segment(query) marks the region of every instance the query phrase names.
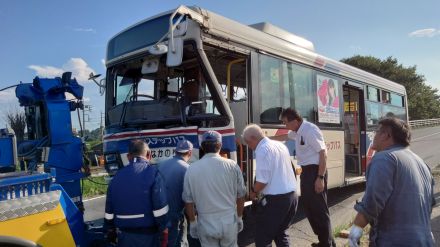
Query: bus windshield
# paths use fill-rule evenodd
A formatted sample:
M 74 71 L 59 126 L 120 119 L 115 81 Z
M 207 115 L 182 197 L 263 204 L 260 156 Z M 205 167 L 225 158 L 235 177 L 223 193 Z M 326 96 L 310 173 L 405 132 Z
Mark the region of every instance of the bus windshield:
M 111 60 L 119 56 L 148 46 L 156 42 L 168 32 L 170 15 L 165 15 L 158 18 L 147 21 L 138 25 L 119 34 L 110 40 L 107 51 L 107 60 Z M 141 33 L 146 35 L 138 35 Z
M 166 66 L 166 55 L 142 57 L 118 64 L 109 68 L 107 87 L 108 93 L 113 91 L 113 104 L 107 105 L 108 115 L 108 125 L 121 125 L 125 124 L 132 125 L 147 124 L 165 127 L 187 124 L 203 127 L 205 125 L 224 125 L 224 123 L 217 123 L 223 118 L 213 95 L 217 94 L 204 77 L 199 63 L 196 58 L 196 54 L 191 45 L 186 45 L 182 66 L 170 68 Z M 152 63 L 157 63 L 157 69 L 152 73 L 144 68 Z

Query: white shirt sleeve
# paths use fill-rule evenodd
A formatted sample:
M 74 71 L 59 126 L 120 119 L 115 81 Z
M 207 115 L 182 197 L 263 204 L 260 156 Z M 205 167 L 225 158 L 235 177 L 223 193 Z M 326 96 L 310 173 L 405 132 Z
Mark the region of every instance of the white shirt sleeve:
M 296 132 L 289 130 L 287 135 L 288 139 L 293 140 L 295 140 L 297 135 L 297 132 Z
M 267 152 L 257 152 L 256 155 L 256 181 L 262 183 L 266 184 L 271 180 L 272 174 L 271 164 L 267 156 L 268 156 Z
M 307 139 L 308 140 L 306 140 L 315 152 L 319 152 L 324 149 L 325 150 L 326 150 L 326 146 L 324 140 L 322 132 L 317 128 L 310 129 L 310 131 L 307 136 L 306 134 Z

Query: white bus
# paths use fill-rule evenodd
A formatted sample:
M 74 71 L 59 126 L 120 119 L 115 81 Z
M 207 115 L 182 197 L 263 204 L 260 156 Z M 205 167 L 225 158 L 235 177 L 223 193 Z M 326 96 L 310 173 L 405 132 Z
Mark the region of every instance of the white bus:
M 148 18 L 116 34 L 108 43 L 106 63 L 106 122 L 104 145 L 106 167 L 111 174 L 128 162 L 126 158 L 128 140 L 136 138 L 144 138 L 152 150 L 153 162 L 172 157 L 177 140 L 185 138 L 193 142 L 195 147 L 194 160 L 204 155 L 199 148 L 199 138 L 205 131 L 216 130 L 223 135 L 222 154 L 237 161 L 249 186 L 252 182 L 255 170 L 253 152 L 243 145 L 240 139 L 241 132 L 248 123 L 258 123 L 269 136 L 287 133 L 279 118 L 281 110 L 288 107 L 296 108 L 305 119 L 318 125 L 323 131 L 328 151 L 328 187 L 333 188 L 364 181 L 366 166 L 373 153 L 369 148 L 378 119 L 391 114 L 407 121 L 407 102 L 405 88 L 401 85 L 315 53 L 312 42 L 267 23 L 261 23 L 248 26 L 201 8 L 180 6 L 176 9 Z

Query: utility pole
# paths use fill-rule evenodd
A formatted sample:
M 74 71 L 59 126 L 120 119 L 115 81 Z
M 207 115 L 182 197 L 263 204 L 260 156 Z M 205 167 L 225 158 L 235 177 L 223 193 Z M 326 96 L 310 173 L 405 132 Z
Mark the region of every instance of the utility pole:
M 92 106 L 90 105 L 84 105 L 83 112 L 83 128 L 82 135 L 84 138 L 86 129 L 85 124 L 85 111 L 91 112 L 92 110 Z M 87 123 L 89 120 L 88 118 Z
M 101 115 L 100 122 L 100 127 L 101 137 L 101 141 L 103 141 L 103 131 L 104 133 L 103 121 L 104 113 L 101 111 L 100 117 Z

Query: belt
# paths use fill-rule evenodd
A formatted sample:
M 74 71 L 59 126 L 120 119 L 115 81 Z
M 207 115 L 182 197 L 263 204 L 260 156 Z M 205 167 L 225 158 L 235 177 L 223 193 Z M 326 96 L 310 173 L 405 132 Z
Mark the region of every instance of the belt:
M 125 227 L 119 228 L 121 231 L 130 233 L 145 234 L 154 234 L 158 232 L 158 227 L 156 226 L 153 226 L 149 227 Z
M 314 171 L 319 168 L 319 166 L 315 164 L 309 164 L 311 165 L 307 165 L 301 166 L 302 171 L 305 172 L 310 171 Z
M 287 193 L 281 194 L 277 194 L 273 195 L 269 194 L 265 194 L 264 197 L 268 199 L 276 198 L 280 198 L 287 197 L 296 192 L 294 191 L 292 191 Z

